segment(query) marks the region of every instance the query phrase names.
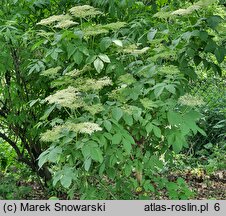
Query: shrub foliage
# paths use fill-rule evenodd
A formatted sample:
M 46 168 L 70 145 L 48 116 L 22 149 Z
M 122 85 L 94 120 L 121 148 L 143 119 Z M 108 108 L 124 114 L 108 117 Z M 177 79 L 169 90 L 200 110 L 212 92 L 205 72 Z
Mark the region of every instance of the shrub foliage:
M 84 4 L 65 7 L 61 15 L 57 9 L 54 13 L 42 11 L 45 15 L 38 20 L 33 19 L 34 27 L 26 27 L 27 31 L 23 33 L 17 22 L 8 22 L 1 29 L 1 42 L 6 48 L 1 59 L 9 64 L 3 64 L 1 72 L 1 117 L 6 136 L 1 131 L 0 136 L 4 139 L 17 151 L 19 158 L 23 160 L 28 157 L 34 165 L 34 169 L 46 168 L 52 175 L 53 186 L 67 188 L 70 199 L 78 196 L 82 199 L 124 199 L 143 198 L 158 194 L 158 190 L 166 187 L 169 197 L 175 199 L 189 198 L 192 194 L 181 178 L 175 184 L 160 176 L 172 162 L 172 156 L 188 146 L 187 138 L 199 133 L 205 136 L 205 132 L 196 123 L 202 116 L 196 109 L 203 101 L 190 95 L 189 90 L 190 82 L 198 77 L 201 70 L 213 72 L 217 75 L 221 75 L 225 53 L 223 29 L 225 28 L 223 21 L 225 14 L 215 0 L 201 0 L 193 4 L 184 2 L 183 8 L 169 1 L 158 1 L 158 5 L 145 6 L 145 2 L 131 2 L 130 7 L 120 5 L 120 10 L 127 10 L 135 12 L 127 14 L 123 19 L 120 14 L 117 18 L 106 13 L 110 6 L 103 1 L 105 12 L 93 6 L 98 5 L 95 1 L 91 1 L 90 5 Z M 29 25 L 30 21 L 24 21 L 24 25 Z

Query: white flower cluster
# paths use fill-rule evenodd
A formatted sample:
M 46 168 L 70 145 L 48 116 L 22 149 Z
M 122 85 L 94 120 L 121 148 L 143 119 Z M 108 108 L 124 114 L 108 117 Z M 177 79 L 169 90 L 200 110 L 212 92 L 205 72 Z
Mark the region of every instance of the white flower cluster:
M 112 80 L 108 77 L 106 76 L 98 80 L 96 80 L 96 88 L 99 89 L 104 88 L 102 87 L 112 85 Z
M 83 74 L 92 70 L 92 67 L 89 65 L 85 65 L 82 69 L 78 70 L 80 69 L 73 69 L 73 70 L 66 73 L 65 75 L 71 77 L 77 77 Z
M 42 19 L 39 23 L 38 21 L 37 25 L 49 25 L 56 22 L 60 22 L 64 20 L 70 20 L 71 18 L 71 16 L 67 14 L 65 15 L 61 14 L 63 15 L 54 15 L 49 17 L 45 19 Z
M 89 5 L 84 5 L 82 6 L 76 6 L 72 8 L 69 10 L 72 15 L 79 18 L 84 18 L 88 16 L 95 16 L 103 13 L 99 11 L 95 8 Z
M 110 31 L 102 27 L 104 26 L 101 25 L 96 25 L 94 26 L 89 26 L 83 29 L 83 32 L 85 37 L 94 36 L 101 34 L 105 34 L 109 32 Z
M 192 13 L 193 11 L 201 9 L 200 8 L 200 6 L 198 5 L 193 5 L 191 6 L 186 9 L 179 9 L 173 12 L 172 11 L 172 15 L 187 15 Z
M 77 124 L 76 124 L 72 127 L 74 131 L 76 131 L 80 133 L 88 134 L 92 134 L 92 133 L 97 131 L 101 131 L 102 129 L 98 124 L 90 122 L 85 122 Z
M 111 23 L 104 25 L 103 24 L 103 28 L 105 28 L 111 30 L 118 30 L 123 27 L 128 23 L 124 22 L 113 22 L 115 23 Z
M 66 122 L 65 124 L 56 126 L 51 130 L 47 130 L 46 132 L 41 134 L 41 141 L 46 142 L 54 142 L 58 140 L 59 138 L 63 136 L 63 132 L 66 131 L 71 131 L 77 133 L 87 134 L 91 135 L 93 133 L 97 131 L 101 131 L 102 129 L 99 125 L 95 123 L 89 122 L 78 123 Z
M 71 20 L 63 20 L 59 22 L 53 27 L 63 29 L 68 28 L 72 26 L 80 24 L 77 22 L 75 22 Z
M 115 23 L 111 23 L 104 25 L 100 25 L 100 24 L 98 25 L 88 26 L 83 29 L 83 32 L 85 37 L 92 36 L 96 36 L 96 35 L 108 33 L 110 30 L 114 31 L 118 30 L 126 25 L 126 23 L 124 22 L 113 22 Z
M 56 77 L 58 72 L 62 69 L 61 68 L 59 65 L 58 67 L 52 68 L 50 68 L 46 70 L 41 72 L 41 75 L 51 77 Z
M 84 102 L 83 102 L 81 97 L 79 96 L 80 94 L 76 88 L 70 86 L 66 89 L 60 90 L 55 93 L 55 94 L 49 96 L 44 100 L 49 101 L 47 102 L 51 104 L 55 103 L 61 105 L 62 107 L 66 107 L 74 109 L 81 107 L 84 105 Z
M 47 131 L 41 134 L 41 141 L 46 142 L 54 142 L 58 140 L 62 135 L 61 133 L 62 129 L 61 126 L 57 126 L 55 127 L 51 130 L 47 130 Z
M 93 115 L 97 114 L 98 113 L 99 113 L 104 110 L 104 106 L 103 108 L 102 104 L 94 104 L 92 105 L 85 105 L 84 108 L 86 110 L 92 114 Z
M 112 80 L 108 77 L 106 76 L 98 80 L 94 79 L 89 79 L 85 80 L 83 84 L 78 87 L 81 91 L 98 90 L 102 89 L 105 85 L 106 86 L 112 85 Z
M 197 10 L 201 9 L 205 7 L 207 7 L 212 4 L 216 2 L 218 0 L 201 0 L 197 2 L 185 9 L 179 9 L 173 12 L 172 11 L 172 15 L 187 15 L 192 13 Z
M 182 9 L 183 8 L 174 11 L 172 12 L 164 10 L 162 10 L 156 13 L 153 17 L 156 17 L 162 19 L 166 19 L 171 17 L 174 16 L 180 15 L 180 16 L 192 14 L 195 11 L 202 9 L 211 5 L 212 4 L 216 3 L 219 0 L 202 0 L 198 1 L 192 5 L 186 8 Z
M 180 71 L 177 66 L 171 65 L 166 65 L 158 68 L 158 72 L 161 74 L 180 74 Z
M 193 107 L 196 106 L 200 106 L 206 103 L 202 100 L 202 98 L 188 94 L 184 94 L 186 95 L 181 96 L 178 101 L 179 104 Z
M 138 47 L 134 44 L 128 46 L 124 49 L 123 50 L 124 53 L 128 53 L 132 54 L 139 55 L 146 53 L 150 48 L 149 47 L 145 47 L 141 49 L 137 49 Z

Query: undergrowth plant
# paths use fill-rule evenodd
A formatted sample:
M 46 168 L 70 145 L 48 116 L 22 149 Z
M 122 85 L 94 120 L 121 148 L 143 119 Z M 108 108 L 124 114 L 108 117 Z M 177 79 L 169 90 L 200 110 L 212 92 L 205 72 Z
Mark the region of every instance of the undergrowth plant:
M 115 22 L 108 22 L 107 15 L 98 9 L 88 5 L 82 5 L 71 8 L 66 14 L 56 15 L 40 20 L 37 24 L 38 31 L 36 36 L 41 39 L 33 46 L 33 51 L 40 56 L 40 61 L 45 66 L 41 71 L 41 76 L 51 83 L 51 90 L 46 96 L 30 102 L 31 107 L 46 103 L 48 107 L 36 126 L 47 130 L 41 134 L 41 141 L 48 147 L 39 157 L 39 166 L 48 165 L 53 176 L 53 186 L 66 188 L 70 199 L 78 196 L 82 199 L 143 199 L 153 197 L 157 194 L 159 189 L 167 189 L 169 193 L 168 197 L 172 199 L 186 199 L 191 197 L 192 193 L 184 187 L 184 181 L 180 179 L 176 182 L 162 181 L 162 176 L 172 162 L 172 152 L 179 153 L 184 147 L 188 147 L 187 138 L 199 133 L 205 136 L 205 132 L 195 123 L 202 117 L 195 107 L 203 103 L 201 99 L 191 96 L 188 91 L 190 82 L 198 77 L 196 71 L 198 67 L 221 74 L 221 64 L 224 60 L 225 50 L 218 28 L 224 28 L 222 17 L 213 14 L 212 7 L 217 7 L 214 0 L 204 0 L 189 4 L 185 8 L 172 11 L 171 7 L 165 7 L 153 16 L 149 14 L 145 20 L 147 24 L 143 30 L 142 40 L 138 32 L 130 33 L 134 26 L 124 20 Z M 30 65 L 30 73 L 34 73 L 39 66 L 35 63 Z

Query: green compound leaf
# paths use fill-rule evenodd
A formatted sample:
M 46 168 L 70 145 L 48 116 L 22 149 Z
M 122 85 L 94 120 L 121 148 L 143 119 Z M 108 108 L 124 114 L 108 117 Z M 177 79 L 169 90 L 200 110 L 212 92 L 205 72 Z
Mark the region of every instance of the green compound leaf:
M 97 72 L 99 73 L 103 70 L 104 66 L 104 65 L 103 61 L 99 58 L 97 58 L 94 62 L 94 66 Z
M 123 45 L 123 44 L 121 40 L 116 39 L 111 41 L 118 46 L 122 47 Z
M 108 132 L 110 132 L 112 128 L 112 125 L 110 121 L 108 120 L 104 120 L 104 126 Z
M 182 120 L 182 118 L 180 114 L 176 112 L 170 110 L 169 112 L 168 110 L 167 117 L 168 121 L 170 125 L 177 125 L 181 124 Z
M 154 93 L 157 99 L 160 95 L 161 95 L 165 87 L 165 85 L 163 86 L 159 86 L 155 87 L 154 92 Z
M 123 112 L 121 108 L 115 107 L 117 108 L 113 108 L 112 111 L 112 117 L 117 121 L 119 121 L 123 115 Z
M 152 123 L 148 123 L 145 127 L 147 134 L 148 134 L 153 130 L 154 126 Z
M 126 153 L 129 154 L 130 154 L 130 153 L 132 149 L 132 147 L 131 143 L 127 140 L 123 138 L 122 143 L 123 143 L 123 147 L 124 147 Z
M 159 138 L 161 138 L 161 131 L 159 127 L 153 125 L 153 131 L 155 136 Z
M 223 62 L 224 58 L 225 58 L 226 50 L 224 47 L 219 47 L 217 48 L 216 48 L 214 53 L 219 64 Z
M 63 187 L 68 188 L 69 188 L 72 182 L 72 178 L 69 176 L 63 176 L 60 180 L 61 183 Z
M 118 133 L 116 134 L 114 134 L 112 138 L 112 144 L 120 144 L 120 143 L 122 139 L 122 135 Z
M 96 147 L 98 148 L 93 148 L 90 150 L 91 156 L 92 159 L 101 163 L 103 162 L 103 158 L 102 154 L 103 154 L 101 150 L 99 149 L 101 148 Z
M 89 171 L 92 161 L 92 159 L 91 158 L 87 158 L 84 163 L 84 167 L 86 171 Z
M 109 58 L 106 54 L 99 54 L 98 56 L 103 62 L 110 63 L 111 62 Z
M 130 126 L 134 125 L 133 124 L 133 117 L 130 115 L 126 113 L 123 115 L 123 118 L 126 124 Z

